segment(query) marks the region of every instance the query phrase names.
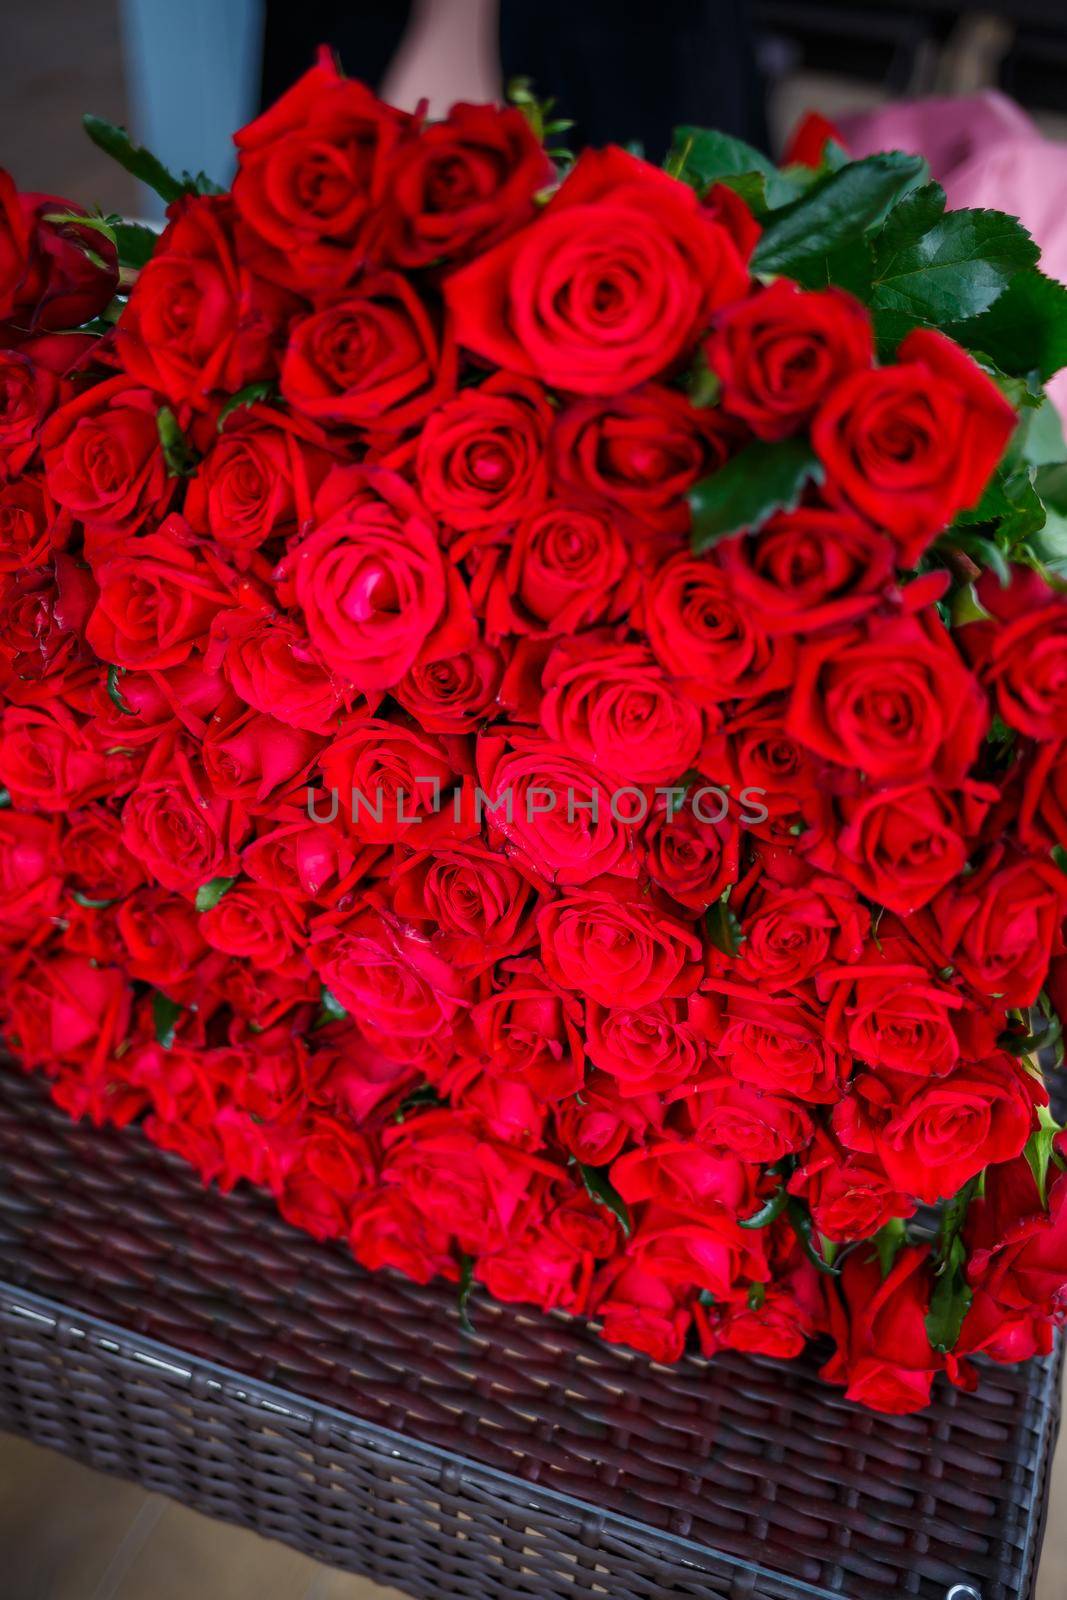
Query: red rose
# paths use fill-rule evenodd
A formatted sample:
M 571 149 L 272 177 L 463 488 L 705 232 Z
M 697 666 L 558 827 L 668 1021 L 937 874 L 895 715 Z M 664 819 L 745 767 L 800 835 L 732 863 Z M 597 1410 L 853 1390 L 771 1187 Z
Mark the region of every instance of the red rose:
M 174 494 L 174 480 L 170 478 L 159 440 L 157 421 L 158 399 L 120 375 L 86 390 L 53 413 L 41 434 L 49 492 L 85 525 L 110 534 L 134 534 L 146 523 L 160 520 Z
M 99 657 L 125 668 L 163 670 L 186 662 L 193 650 L 205 644 L 214 615 L 233 598 L 219 578 L 217 564 L 207 562 L 180 517 L 174 516 L 152 533 L 94 565 L 101 593 L 86 627 L 86 639 Z
M 451 965 L 481 970 L 522 950 L 533 941 L 532 915 L 539 901 L 535 889 L 508 860 L 477 842 L 420 851 L 397 865 L 394 876 L 393 909 L 398 916 L 416 924 L 425 923 L 433 945 Z
M 129 895 L 144 881 L 143 869 L 126 847 L 121 821 L 108 810 L 93 808 L 71 818 L 63 839 L 63 860 L 70 884 L 86 898 L 101 900 L 117 900 Z
M 980 605 L 992 618 L 965 625 L 958 634 L 963 648 L 981 676 L 982 681 L 996 697 L 997 710 L 1008 725 L 1039 741 L 1067 736 L 1067 606 L 1062 595 L 1051 591 L 1042 576 L 1035 571 L 1013 567 L 1010 586 L 1004 587 L 993 573 L 983 574 L 975 588 Z
M 59 1059 L 82 1061 L 102 1060 L 125 1038 L 129 1023 L 131 1000 L 130 987 L 118 966 L 103 966 L 85 957 L 60 953 L 42 959 L 33 957 L 13 978 L 4 997 L 5 1034 L 27 1065 L 47 1066 Z
M 722 995 L 722 1012 L 712 1038 L 712 1048 L 725 1070 L 738 1079 L 776 1094 L 790 1094 L 807 1103 L 831 1103 L 840 1097 L 851 1070 L 851 1062 L 825 1033 L 821 1013 L 800 998 L 789 995 L 766 996 L 757 989 L 713 978 L 709 987 Z
M 441 813 L 448 819 L 452 808 L 448 796 L 456 783 L 465 753 L 462 745 L 423 733 L 419 728 L 385 720 L 357 720 L 320 754 L 320 765 L 330 801 L 321 803 L 311 814 L 319 820 L 337 814 L 354 837 L 374 842 L 408 841 L 414 846 L 424 842 L 414 831 Z
M 320 734 L 332 733 L 338 727 L 347 697 L 344 689 L 330 673 L 307 637 L 298 626 L 281 618 L 240 610 L 218 612 L 212 622 L 208 661 L 213 665 L 219 657 L 227 681 L 245 704 L 292 726 Z
M 796 838 L 812 830 L 818 838 L 831 813 L 824 766 L 799 741 L 786 733 L 784 725 L 785 705 L 773 698 L 739 708 L 708 742 L 703 765 L 713 764 L 725 784 L 742 797 L 750 790 L 769 814 L 764 825 L 754 820 L 749 824 L 758 835 L 782 839 L 793 850 Z
M 1029 1162 L 1024 1157 L 989 1168 L 982 1195 L 974 1197 L 968 1209 L 964 1236 L 968 1251 L 968 1281 L 993 1299 L 998 1307 L 1016 1311 L 1039 1310 L 1046 1315 L 1059 1317 L 1064 1302 L 1067 1274 L 1067 1180 L 1054 1163 L 1048 1169 L 1049 1189 L 1047 1206 L 1042 1206 Z
M 779 279 L 766 288 L 719 313 L 705 351 L 709 366 L 722 382 L 722 407 L 746 423 L 760 439 L 778 440 L 803 429 L 837 381 L 854 372 L 871 369 L 874 351 L 870 320 L 866 308 L 840 288 L 808 293 L 786 279 Z
M 744 939 L 729 968 L 731 976 L 767 992 L 792 989 L 830 967 L 855 962 L 862 951 L 870 919 L 851 887 L 838 879 L 803 874 L 796 883 L 781 886 L 762 878 L 753 893 L 735 907 L 743 925 Z
M 368 909 L 330 923 L 320 918 L 313 927 L 309 957 L 327 988 L 387 1054 L 394 1055 L 398 1047 L 402 1060 L 419 1040 L 440 1040 L 459 1007 L 465 984 L 417 931 Z
M 427 1283 L 436 1275 L 455 1281 L 459 1275 L 459 1269 L 449 1247 L 449 1234 L 439 1221 L 420 1213 L 400 1188 L 385 1188 L 367 1195 L 353 1209 L 350 1242 L 355 1258 L 371 1272 L 390 1267 L 419 1283 Z
M 351 1227 L 354 1203 L 375 1183 L 375 1156 L 366 1138 L 323 1115 L 309 1117 L 287 1133 L 285 1140 L 272 1151 L 272 1185 L 279 1210 L 286 1219 L 319 1240 L 343 1236 Z
M 863 774 L 874 783 L 934 778 L 957 783 L 972 766 L 988 725 L 988 708 L 977 682 L 963 664 L 944 625 L 933 609 L 919 615 L 868 619 L 849 632 L 803 642 L 798 653 L 796 675 L 786 725 L 788 730 L 828 761 Z
M 18 573 L 45 565 L 53 551 L 63 548 L 71 539 L 71 517 L 57 507 L 42 480 L 29 474 L 24 474 L 12 483 L 0 484 L 0 573 Z
M 1051 861 L 1021 856 L 995 849 L 975 873 L 949 886 L 930 908 L 929 916 L 939 933 L 940 944 L 963 977 L 981 995 L 996 995 L 1003 1006 L 1021 1007 L 1033 1004 L 1044 981 L 1051 956 L 1063 952 L 1061 928 L 1067 904 L 1067 878 Z
M 530 961 L 509 964 L 495 993 L 472 1008 L 471 1019 L 481 1055 L 504 1077 L 521 1081 L 546 1101 L 556 1101 L 578 1092 L 584 1080 L 580 1002 L 548 981 L 539 965 Z
M 36 453 L 41 425 L 62 395 L 65 388 L 53 372 L 35 362 L 24 351 L 0 349 L 0 475 L 13 478 L 22 472 Z
M 271 107 L 235 135 L 239 162 L 232 195 L 243 218 L 271 247 L 272 268 L 289 279 L 310 283 L 341 281 L 363 258 L 362 241 L 371 212 L 384 196 L 388 158 L 399 141 L 415 132 L 413 118 L 379 101 L 364 85 L 341 74 L 330 51 L 322 48 L 318 61 Z
M 485 796 L 484 814 L 490 841 L 508 852 L 548 883 L 581 884 L 610 872 L 633 878 L 637 869 L 632 830 L 624 814 L 616 815 L 611 795 L 592 768 L 570 753 L 565 745 L 536 737 L 505 740 L 489 733 L 478 740 L 478 778 Z
M 752 1299 L 749 1303 L 707 1308 L 699 1300 L 693 1309 L 702 1353 L 708 1358 L 724 1348 L 769 1356 L 778 1360 L 792 1360 L 801 1354 L 807 1341 L 825 1328 L 823 1294 L 817 1270 L 802 1255 L 781 1280 L 767 1285 L 761 1297 Z
M 938 331 L 915 328 L 900 344 L 895 365 L 852 374 L 836 386 L 815 417 L 812 432 L 814 446 L 826 472 L 826 496 L 890 533 L 898 543 L 901 565 L 912 567 L 927 545 L 957 513 L 977 503 L 1016 424 L 1015 412 L 990 379 L 962 349 Z
M 541 504 L 547 489 L 545 446 L 553 414 L 543 391 L 534 381 L 496 372 L 476 388 L 467 388 L 438 408 L 427 418 L 417 443 L 416 470 L 419 489 L 426 506 L 451 529 L 462 530 L 505 525 Z
M 894 576 L 894 550 L 890 541 L 849 513 L 805 505 L 792 512 L 781 512 L 769 519 L 756 535 L 725 540 L 719 548 L 719 561 L 741 607 L 758 615 L 761 627 L 769 634 L 811 632 L 851 621 L 875 609 Z
M 119 352 L 127 372 L 136 380 L 178 404 L 184 400 L 203 410 L 210 395 L 236 393 L 250 383 L 276 377 L 287 324 L 296 306 L 291 297 L 250 270 L 234 239 L 235 212 L 229 196 L 203 196 L 180 201 L 167 230 L 133 288 L 117 334 Z
M 417 138 L 399 143 L 384 175 L 384 204 L 381 216 L 381 244 L 390 260 L 408 268 L 469 258 L 533 218 L 535 195 L 554 181 L 555 169 L 520 109 L 459 103 L 452 107 L 446 119 L 423 126 Z
M 116 911 L 116 925 L 125 947 L 126 967 L 131 976 L 168 992 L 172 998 L 195 1000 L 202 991 L 195 968 L 207 950 L 197 913 L 185 899 L 161 889 L 142 888 L 122 901 Z
M 631 1206 L 649 1202 L 677 1211 L 686 1211 L 697 1217 L 724 1212 L 742 1217 L 752 1209 L 754 1169 L 746 1166 L 733 1155 L 714 1154 L 687 1141 L 673 1139 L 656 1142 L 618 1157 L 611 1167 L 611 1182 L 622 1198 Z
M 819 1233 L 834 1242 L 842 1243 L 869 1238 L 891 1219 L 911 1217 L 915 1209 L 914 1201 L 894 1190 L 876 1159 L 842 1151 L 827 1134 L 820 1132 L 788 1182 L 789 1193 L 804 1198 Z
M 614 643 L 609 635 L 588 634 L 561 642 L 547 659 L 542 678 L 544 695 L 539 716 L 546 733 L 607 776 L 629 785 L 675 781 L 692 766 L 700 746 L 704 723 L 699 709 L 679 694 L 648 649 L 639 644 Z
M 535 373 L 550 385 L 581 393 L 617 393 L 671 369 L 715 309 L 744 294 L 748 278 L 728 232 L 704 212 L 690 189 L 614 147 L 585 153 L 539 219 L 448 279 L 445 288 L 459 343 L 479 356 L 512 371 Z
M 727 814 L 725 793 L 711 796 L 698 787 L 695 793 L 691 793 L 679 810 L 670 805 L 670 796 L 658 799 L 642 832 L 642 842 L 647 853 L 645 867 L 652 880 L 677 903 L 693 913 L 702 913 L 738 880 L 741 837 L 736 815 Z
M 811 864 L 845 878 L 870 899 L 903 916 L 927 904 L 935 894 L 962 872 L 969 856 L 969 841 L 974 838 L 997 791 L 986 785 L 970 784 L 955 792 L 919 783 L 838 800 L 842 826 L 835 837 L 823 833 L 812 841 L 807 853 Z
M 987 1055 L 995 1045 L 997 1027 L 966 1004 L 958 985 L 938 979 L 930 972 L 919 947 L 892 930 L 885 918 L 859 961 L 817 974 L 816 984 L 820 999 L 826 1002 L 827 1033 L 856 1057 L 871 1066 L 929 1077 L 944 1076 L 962 1059 Z
M 27 271 L 30 255 L 30 227 L 16 185 L 7 170 L 0 168 L 0 320 L 7 321 L 14 315 L 19 303 L 19 291 Z
M 237 848 L 246 826 L 244 812 L 213 792 L 198 764 L 182 746 L 157 745 L 153 757 L 122 811 L 126 844 L 134 856 L 146 866 L 156 882 L 191 896 L 200 887 L 218 877 L 236 876 L 240 868 Z
M 305 783 L 312 764 L 324 746 L 322 737 L 229 701 L 216 713 L 202 746 L 203 768 L 216 795 L 258 806 L 290 786 Z
M 258 970 L 288 969 L 293 957 L 302 948 L 304 937 L 303 918 L 286 897 L 253 884 L 237 886 L 228 890 L 213 907 L 201 915 L 199 925 L 202 936 L 215 949 L 249 962 Z
M 681 392 L 652 383 L 613 398 L 573 401 L 560 412 L 552 437 L 553 470 L 561 485 L 574 496 L 626 512 L 657 529 L 672 532 L 687 532 L 690 517 L 685 495 L 700 478 L 724 465 L 736 438 L 736 430 L 715 409 L 694 407 Z
M 312 820 L 307 803 L 301 806 L 269 806 L 270 815 L 256 820 L 261 831 L 241 850 L 242 869 L 255 881 L 299 900 L 314 900 L 322 906 L 334 907 L 347 885 L 362 878 L 382 853 L 380 846 L 361 847 L 347 837 L 339 820 L 329 824 Z
M 504 668 L 500 653 L 491 645 L 474 642 L 464 648 L 446 651 L 446 640 L 436 644 L 432 641 L 390 693 L 427 732 L 455 734 L 473 732 L 478 723 L 493 716 Z
M 566 894 L 544 907 L 538 918 L 544 962 L 549 975 L 566 988 L 573 989 L 602 1005 L 610 1006 L 623 995 L 634 1008 L 691 993 L 699 982 L 701 945 L 691 930 L 658 908 L 652 901 L 620 882 L 612 888 Z
M 473 1254 L 503 1248 L 521 1225 L 530 1189 L 540 1170 L 540 1163 L 509 1148 L 479 1137 L 469 1116 L 449 1111 L 427 1113 L 385 1134 L 387 1152 L 383 1176 L 387 1184 L 399 1184 L 420 1215 L 436 1226 L 445 1218 L 462 1251 Z
M 623 1344 L 646 1353 L 654 1362 L 677 1362 L 684 1353 L 687 1333 L 692 1321 L 690 1310 L 683 1307 L 681 1291 L 666 1283 L 644 1263 L 631 1263 L 626 1257 L 604 1271 L 594 1290 L 594 1311 L 601 1324 L 601 1336 L 610 1343 Z
M 189 480 L 183 511 L 191 527 L 232 551 L 253 552 L 274 538 L 301 533 L 312 519 L 312 502 L 332 459 L 322 446 L 323 440 L 312 426 L 257 406 L 251 413 L 235 413 L 226 419 L 224 431 Z
M 624 1097 L 666 1093 L 695 1078 L 709 1058 L 708 1038 L 714 1019 L 713 1002 L 697 993 L 683 999 L 661 1001 L 637 1009 L 626 1004 L 608 1008 L 589 1001 L 585 1007 L 586 1049 L 595 1067 L 615 1080 L 619 1094 Z
M 290 553 L 282 570 L 304 615 L 311 640 L 329 669 L 354 683 L 361 692 L 371 694 L 397 683 L 413 664 L 435 629 L 442 626 L 453 603 L 459 606 L 459 582 L 443 560 L 433 524 L 411 488 L 395 474 L 380 469 L 338 468 L 327 478 L 315 503 L 316 526 Z
M 59 197 L 39 194 L 19 194 L 9 175 L 0 168 L 0 320 L 14 324 L 20 332 L 73 329 L 91 320 L 107 306 L 119 284 L 116 248 L 106 234 L 77 220 L 86 214 L 80 206 Z
M 427 308 L 406 279 L 393 272 L 370 277 L 326 302 L 291 327 L 282 366 L 281 392 L 295 411 L 319 421 L 393 434 L 424 418 L 455 392 L 456 358 L 448 329 L 439 334 Z
M 686 681 L 687 692 L 703 703 L 758 696 L 784 687 L 793 677 L 793 641 L 769 636 L 748 600 L 735 590 L 732 580 L 715 555 L 700 557 L 678 554 L 659 567 L 644 594 L 644 625 L 657 658 L 669 672 Z
M 506 565 L 476 569 L 471 598 L 485 614 L 487 635 L 494 640 L 511 633 L 548 631 L 553 634 L 569 633 L 620 617 L 632 592 L 632 570 L 627 548 L 609 512 L 552 501 L 508 530 Z
M 1043 742 L 1024 766 L 1024 789 L 1020 804 L 1017 825 L 1020 840 L 1026 848 L 1037 852 L 1058 844 L 1067 846 L 1067 741 Z
M 476 1276 L 496 1299 L 507 1302 L 532 1303 L 546 1311 L 559 1309 L 573 1315 L 585 1314 L 594 1263 L 592 1257 L 542 1229 L 532 1229 L 508 1249 L 482 1258 L 476 1268 Z
M 125 753 L 111 758 L 95 749 L 84 727 L 61 703 L 54 703 L 50 711 L 7 706 L 0 717 L 0 770 L 16 805 L 29 811 L 63 812 L 115 793 L 125 779 L 128 786 L 132 770 Z
M 860 1075 L 853 1088 L 865 1122 L 857 1132 L 851 1106 L 840 1106 L 836 1129 L 842 1141 L 857 1149 L 872 1148 L 893 1187 L 930 1204 L 951 1197 L 986 1166 L 1012 1159 L 1022 1151 L 1034 1126 L 1034 1083 L 1009 1055 L 1001 1052 L 982 1063 L 964 1064 L 942 1078 L 929 1078 L 881 1071 L 878 1077 Z
M 60 840 L 58 824 L 55 820 L 5 809 L 0 812 L 0 944 L 22 946 L 58 912 L 63 889 L 63 876 L 56 870 L 60 857 Z
M 841 1292 L 847 1317 L 837 1353 L 827 1364 L 822 1375 L 829 1380 L 847 1384 L 846 1397 L 877 1411 L 898 1415 L 919 1411 L 929 1403 L 935 1373 L 944 1369 L 945 1359 L 932 1349 L 926 1327 L 933 1282 L 928 1263 L 929 1247 L 907 1246 L 901 1251 L 887 1276 L 883 1277 L 876 1253 L 863 1248 L 850 1254 L 842 1265 Z
M 724 227 L 732 239 L 743 261 L 749 261 L 762 234 L 762 228 L 740 195 L 724 182 L 714 182 L 701 199 L 704 210 Z
M 734 1216 L 713 1205 L 702 1208 L 698 1217 L 649 1206 L 629 1248 L 642 1265 L 683 1292 L 696 1288 L 721 1301 L 744 1301 L 747 1291 L 740 1280 L 769 1281 L 772 1273 L 766 1257 L 765 1235 L 762 1230 L 742 1230 Z
M 813 1128 L 810 1116 L 801 1104 L 787 1096 L 764 1092 L 761 1088 L 737 1081 L 724 1073 L 721 1077 L 704 1081 L 696 1090 L 685 1084 L 670 1097 L 678 1102 L 679 1123 L 705 1148 L 732 1153 L 747 1162 L 770 1164 L 805 1148 L 811 1139 Z

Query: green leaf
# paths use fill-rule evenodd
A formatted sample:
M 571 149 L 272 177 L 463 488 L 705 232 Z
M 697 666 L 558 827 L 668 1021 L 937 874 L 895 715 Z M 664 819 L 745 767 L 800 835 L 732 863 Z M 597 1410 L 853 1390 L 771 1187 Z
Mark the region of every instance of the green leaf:
M 587 1192 L 596 1203 L 604 1205 L 615 1215 L 628 1238 L 632 1232 L 632 1221 L 628 1207 L 611 1183 L 606 1168 L 598 1168 L 579 1162 L 577 1165 Z
M 693 525 L 692 548 L 697 554 L 716 544 L 719 540 L 744 531 L 756 531 L 775 511 L 795 509 L 807 483 L 821 479 L 822 469 L 806 440 L 793 438 L 772 442 L 755 442 L 730 459 L 720 470 L 696 484 L 689 494 Z
M 157 1041 L 165 1049 L 169 1050 L 173 1045 L 177 1022 L 184 1008 L 159 991 L 154 991 L 152 1004 L 154 1028 Z
M 982 315 L 950 327 L 946 331 L 969 349 L 987 353 L 1004 372 L 1025 375 L 1035 370 L 1044 381 L 1067 364 L 1067 287 L 1036 270 L 1017 272 L 995 303 Z
M 962 1241 L 957 1237 L 953 1241 L 945 1260 L 936 1277 L 926 1320 L 926 1330 L 931 1347 L 938 1352 L 947 1353 L 953 1349 L 958 1341 L 963 1322 L 974 1298 L 964 1276 L 966 1253 Z
M 786 1204 L 786 1213 L 797 1237 L 811 1263 L 823 1274 L 836 1277 L 840 1275 L 840 1268 L 827 1261 L 816 1247 L 814 1241 L 814 1230 L 812 1220 L 802 1203 L 794 1197 L 790 1197 Z
M 192 475 L 199 458 L 188 442 L 172 410 L 164 405 L 157 411 L 157 427 L 161 446 L 171 477 Z
M 474 1286 L 474 1258 L 468 1254 L 463 1254 L 460 1261 L 460 1277 L 457 1300 L 457 1305 L 461 1330 L 468 1335 L 473 1335 L 477 1332 L 469 1315 L 469 1305 Z
M 783 1184 L 757 1211 L 747 1218 L 738 1220 L 739 1226 L 745 1229 L 755 1230 L 767 1227 L 777 1219 L 785 1208 L 788 1198 L 787 1188 Z
M 0 787 L 0 810 L 11 808 L 13 803 L 10 791 L 5 787 Z
M 333 1022 L 346 1019 L 349 1012 L 324 984 L 321 988 L 320 1008 L 312 1027 L 313 1031 L 323 1028 Z M 399 1112 L 396 1121 L 402 1121 L 403 1117 Z
M 411 1113 L 419 1110 L 440 1107 L 446 1104 L 432 1085 L 425 1083 L 408 1094 L 402 1101 L 396 1111 L 394 1120 L 398 1123 L 404 1122 Z M 326 1010 L 326 995 L 338 1010 L 335 1016 L 346 1017 L 347 1013 L 324 987 L 323 994 L 323 1009 Z
M 760 1282 L 750 1284 L 746 1299 L 747 1308 L 754 1312 L 759 1311 L 764 1305 L 766 1297 L 766 1286 Z
M 117 902 L 113 899 L 93 899 L 75 889 L 70 891 L 73 899 L 81 907 L 94 909 L 105 908 Z
M 685 152 L 684 168 L 686 175 L 705 186 L 730 175 L 758 172 L 767 177 L 776 176 L 778 170 L 773 162 L 756 148 L 735 137 L 713 130 L 684 125 L 674 129 L 671 155 L 668 160 L 677 159 L 681 152 Z
M 155 230 L 140 224 L 121 222 L 114 222 L 112 228 L 120 264 L 131 268 L 142 269 L 152 257 L 160 236 Z
M 243 408 L 250 408 L 258 402 L 268 399 L 274 391 L 274 386 L 270 380 L 260 380 L 249 384 L 227 399 L 220 410 L 217 422 L 217 431 L 221 433 L 227 418 L 237 410 Z
M 1032 266 L 1038 258 L 1038 248 L 1018 220 L 1000 212 L 964 209 L 944 212 L 944 191 L 936 184 L 928 184 L 906 196 L 891 212 L 873 243 L 874 267 L 869 298 L 879 339 L 894 345 L 915 326 L 939 327 L 977 317 L 989 309 L 1020 269 Z
M 237 877 L 218 877 L 197 888 L 195 899 L 195 907 L 198 912 L 202 913 L 213 909 L 237 881 Z
M 1024 1150 L 1024 1154 L 1033 1174 L 1042 1208 L 1047 1208 L 1048 1169 L 1053 1153 L 1053 1142 L 1062 1130 L 1056 1122 L 1047 1106 L 1038 1107 L 1039 1127 L 1031 1135 Z
M 1031 536 L 1029 543 L 1034 554 L 1046 570 L 1055 576 L 1067 577 L 1067 463 L 1038 467 L 1034 477 L 1034 488 L 1045 509 L 1044 525 Z
M 153 155 L 142 147 L 135 146 L 126 130 L 94 115 L 86 114 L 83 118 L 83 125 L 88 136 L 97 146 L 114 159 L 135 177 L 149 186 L 168 204 L 187 192 L 187 185 L 174 175 Z
M 729 890 L 721 898 L 708 908 L 705 919 L 705 929 L 707 937 L 713 946 L 732 959 L 737 956 L 745 937 L 740 923 L 735 913 L 729 908 Z
M 906 1242 L 906 1226 L 903 1218 L 891 1218 L 872 1236 L 879 1261 L 883 1279 L 888 1276 L 900 1250 Z
M 107 679 L 107 688 L 109 696 L 120 712 L 126 715 L 133 716 L 139 714 L 127 704 L 118 686 L 119 674 L 126 670 L 115 665 L 111 665 L 108 670 Z
M 751 266 L 756 273 L 787 274 L 812 287 L 832 280 L 830 260 L 849 244 L 862 244 L 867 231 L 882 223 L 891 207 L 922 180 L 927 170 L 923 158 L 892 151 L 852 162 L 817 181 L 804 195 L 771 216 L 755 249 Z
M 1006 459 L 1036 467 L 1060 466 L 1067 462 L 1067 445 L 1059 412 L 1046 394 L 1037 404 L 1025 409 L 1009 447 Z

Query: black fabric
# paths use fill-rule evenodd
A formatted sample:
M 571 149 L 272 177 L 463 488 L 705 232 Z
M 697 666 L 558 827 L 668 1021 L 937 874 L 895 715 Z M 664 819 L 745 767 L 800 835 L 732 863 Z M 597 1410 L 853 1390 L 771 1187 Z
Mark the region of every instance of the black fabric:
M 500 53 L 503 77 L 528 76 L 539 96 L 555 96 L 559 113 L 577 124 L 566 141 L 573 149 L 610 142 L 637 142 L 651 159 L 659 161 L 668 149 L 673 126 L 688 122 L 715 127 L 767 148 L 763 87 L 757 70 L 748 0 L 519 0 L 500 0 Z M 347 73 L 379 86 L 410 19 L 412 0 L 363 0 L 345 5 L 326 0 L 267 0 L 262 103 L 269 104 L 309 65 L 319 42 L 333 44 Z

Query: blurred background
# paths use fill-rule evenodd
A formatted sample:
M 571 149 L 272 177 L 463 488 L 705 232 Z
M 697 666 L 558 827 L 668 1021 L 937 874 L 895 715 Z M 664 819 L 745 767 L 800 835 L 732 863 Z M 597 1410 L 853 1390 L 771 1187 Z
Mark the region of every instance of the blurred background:
M 153 214 L 158 203 L 91 146 L 79 127 L 85 109 L 126 125 L 169 165 L 226 181 L 232 168 L 230 134 L 304 69 L 319 41 L 337 46 L 346 72 L 370 81 L 406 107 L 425 95 L 437 115 L 454 99 L 494 99 L 514 72 L 530 75 L 538 92 L 558 94 L 563 114 L 577 118 L 579 141 L 641 140 L 656 159 L 670 120 L 712 123 L 778 154 L 803 111 L 814 107 L 833 120 L 861 117 L 860 133 L 878 109 L 927 96 L 974 96 L 997 89 L 1016 102 L 1026 115 L 988 121 L 989 96 L 948 119 L 949 150 L 937 152 L 942 168 L 1023 132 L 1067 140 L 1067 3 L 1063 0 L 979 0 L 973 5 L 930 0 L 437 0 L 297 0 L 35 0 L 0 4 L 0 158 L 24 188 L 69 194 L 108 210 Z
M 922 150 L 955 205 L 991 205 L 1020 215 L 1043 246 L 1048 271 L 1067 279 L 1067 0 L 982 0 L 971 6 L 931 0 L 351 0 L 94 0 L 0 0 L 0 159 L 24 189 L 55 193 L 130 216 L 159 217 L 159 203 L 87 141 L 79 120 L 87 110 L 126 126 L 170 166 L 228 181 L 232 170 L 230 134 L 303 71 L 320 41 L 336 46 L 345 69 L 410 109 L 424 96 L 437 116 L 455 99 L 497 99 L 511 74 L 525 73 L 577 123 L 572 143 L 641 140 L 651 158 L 661 157 L 672 120 L 721 127 L 778 156 L 804 113 L 815 109 L 836 124 L 853 154 L 895 146 Z M 0 1594 L 7 1600 L 352 1600 L 388 1599 L 369 1584 L 318 1568 L 301 1556 L 0 1435 Z M 1067 1448 L 1060 1447 L 1037 1600 L 1067 1596 Z

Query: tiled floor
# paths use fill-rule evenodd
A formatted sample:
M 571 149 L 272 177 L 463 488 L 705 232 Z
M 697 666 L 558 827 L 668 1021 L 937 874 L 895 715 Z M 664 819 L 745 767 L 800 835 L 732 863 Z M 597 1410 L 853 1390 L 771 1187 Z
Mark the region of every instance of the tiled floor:
M 180 1506 L 94 1472 L 10 1436 L 0 1435 L 0 1594 L 4 1600 L 403 1600 L 396 1592 L 322 1567 L 290 1550 L 248 1532 L 211 1521 Z M 1057 1454 L 1047 1534 L 1035 1600 L 1062 1600 L 1067 1591 L 1067 1438 Z
M 0 1435 L 0 1594 L 4 1600 L 403 1600 L 395 1592 L 326 1568 L 277 1543 L 268 1542 L 244 1530 L 214 1522 L 161 1497 L 97 1473 L 11 1436 Z

